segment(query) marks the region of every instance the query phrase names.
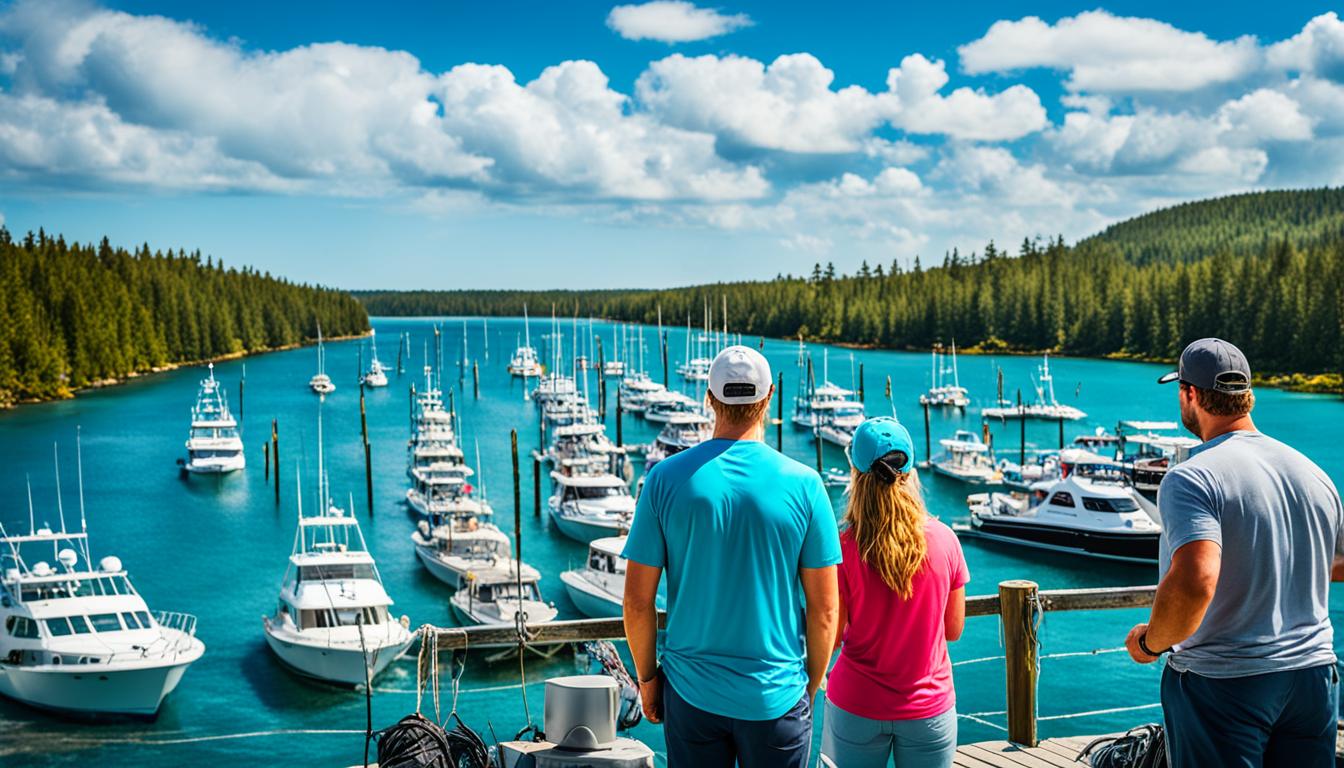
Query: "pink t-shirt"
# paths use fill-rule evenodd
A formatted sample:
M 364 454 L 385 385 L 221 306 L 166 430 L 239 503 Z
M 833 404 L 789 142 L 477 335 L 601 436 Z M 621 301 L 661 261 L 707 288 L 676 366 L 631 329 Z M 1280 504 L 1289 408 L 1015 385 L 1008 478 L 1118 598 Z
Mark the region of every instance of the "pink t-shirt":
M 942 714 L 955 705 L 952 671 L 946 642 L 944 617 L 949 594 L 969 582 L 969 574 L 959 541 L 950 528 L 930 516 L 925 528 L 927 547 L 926 565 L 913 577 L 913 594 L 908 601 L 889 588 L 878 573 L 860 560 L 855 539 L 848 529 L 840 535 L 843 561 L 838 570 L 840 594 L 849 615 L 840 656 L 829 676 L 826 697 L 845 712 L 871 719 L 884 720 L 924 719 Z

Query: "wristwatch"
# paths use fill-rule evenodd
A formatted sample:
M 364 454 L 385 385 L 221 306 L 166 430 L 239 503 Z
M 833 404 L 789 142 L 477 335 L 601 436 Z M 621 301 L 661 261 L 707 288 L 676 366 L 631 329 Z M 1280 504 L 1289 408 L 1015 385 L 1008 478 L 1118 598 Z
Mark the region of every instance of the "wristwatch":
M 1146 631 L 1138 637 L 1138 645 L 1143 652 L 1149 656 L 1158 657 L 1170 651 L 1170 647 L 1161 651 L 1155 651 L 1149 648 L 1146 642 Z
M 644 685 L 653 682 L 659 678 L 661 671 L 660 666 L 656 666 L 653 675 L 647 679 L 638 679 L 638 685 Z

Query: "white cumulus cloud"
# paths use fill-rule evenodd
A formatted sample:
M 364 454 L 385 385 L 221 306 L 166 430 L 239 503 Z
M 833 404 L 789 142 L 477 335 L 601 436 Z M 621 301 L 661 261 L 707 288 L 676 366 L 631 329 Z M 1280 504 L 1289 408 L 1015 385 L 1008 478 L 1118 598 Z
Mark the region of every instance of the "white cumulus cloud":
M 1299 34 L 1268 47 L 1267 54 L 1270 65 L 1281 69 L 1315 74 L 1338 81 L 1344 81 L 1344 24 L 1336 12 L 1331 11 L 1311 19 Z
M 622 37 L 631 40 L 649 39 L 669 43 L 691 42 L 719 36 L 752 24 L 747 14 L 724 14 L 714 9 L 700 8 L 683 0 L 654 0 L 646 3 L 615 6 L 609 13 L 606 21 L 608 26 Z

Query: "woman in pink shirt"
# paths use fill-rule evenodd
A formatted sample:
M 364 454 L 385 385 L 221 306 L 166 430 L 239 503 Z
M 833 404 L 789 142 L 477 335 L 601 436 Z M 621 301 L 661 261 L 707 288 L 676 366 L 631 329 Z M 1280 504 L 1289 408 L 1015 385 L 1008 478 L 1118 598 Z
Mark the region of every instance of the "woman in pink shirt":
M 828 678 L 821 753 L 839 768 L 879 768 L 893 760 L 898 768 L 951 766 L 956 746 L 957 724 L 952 673 L 947 643 L 960 637 L 965 618 L 964 587 L 970 578 L 959 542 L 952 530 L 927 513 L 914 469 L 914 447 L 908 431 L 892 417 L 866 420 L 856 431 L 848 451 L 853 475 L 841 541 L 843 562 L 839 568 L 840 606 L 839 658 Z

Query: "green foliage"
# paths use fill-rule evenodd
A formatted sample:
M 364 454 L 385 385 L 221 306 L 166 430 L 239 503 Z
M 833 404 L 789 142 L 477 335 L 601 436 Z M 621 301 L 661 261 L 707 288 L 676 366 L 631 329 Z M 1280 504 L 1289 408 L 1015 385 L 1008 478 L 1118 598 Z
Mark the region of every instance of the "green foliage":
M 660 290 L 560 291 L 355 292 L 374 315 L 520 315 L 525 301 L 535 316 L 551 312 L 654 323 L 660 307 L 665 325 L 700 324 L 705 306 L 719 314 L 727 298 L 730 329 L 745 334 L 917 349 L 955 340 L 961 347 L 989 351 L 1054 351 L 1080 355 L 1172 360 L 1192 338 L 1217 335 L 1242 346 L 1257 371 L 1313 374 L 1340 371 L 1344 360 L 1344 190 L 1315 190 L 1224 198 L 1162 211 L 1124 223 L 1069 248 L 1060 237 L 1043 243 L 1023 241 L 1015 259 L 991 243 L 981 256 L 950 253 L 940 267 L 859 271 L 855 276 L 837 275 L 833 266 L 816 265 L 809 276 Z
M 147 244 L 133 252 L 112 248 L 105 238 L 99 245 L 67 245 L 63 238 L 30 233 L 20 242 L 13 242 L 8 231 L 0 227 L 0 334 L 0 403 L 65 396 L 81 386 L 177 363 L 266 350 L 302 342 L 315 337 L 318 321 L 326 334 L 335 336 L 367 332 L 368 318 L 360 304 L 342 291 L 293 283 L 251 270 L 229 268 L 197 253 L 151 252 Z

